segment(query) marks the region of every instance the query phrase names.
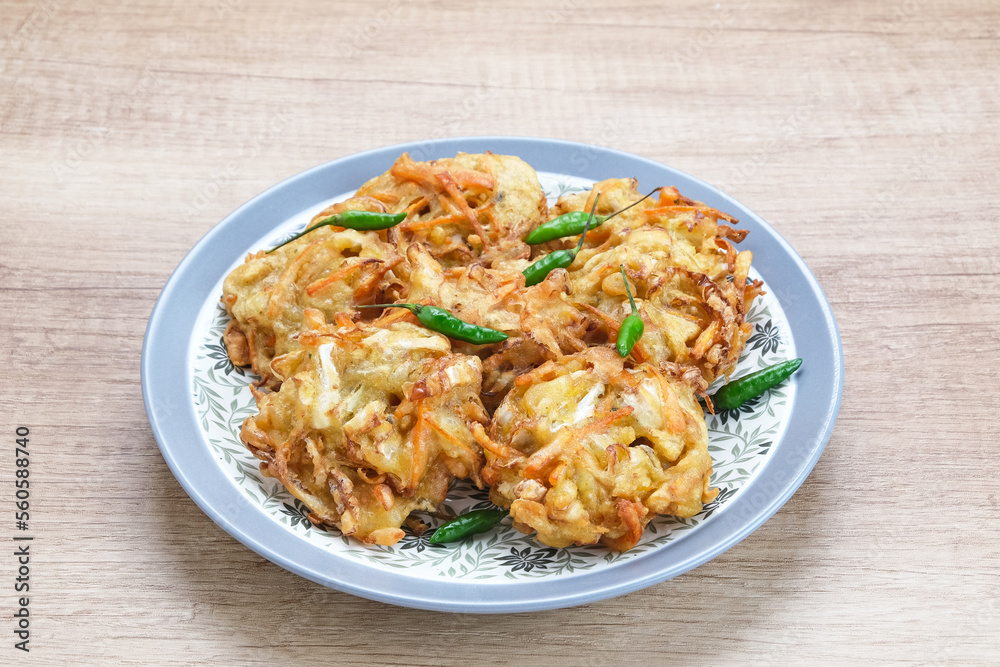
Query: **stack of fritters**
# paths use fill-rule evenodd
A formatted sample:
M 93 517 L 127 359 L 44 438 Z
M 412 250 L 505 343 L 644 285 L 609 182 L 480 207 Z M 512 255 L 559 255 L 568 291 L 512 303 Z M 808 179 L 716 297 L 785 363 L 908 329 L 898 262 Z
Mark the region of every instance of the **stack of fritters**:
M 435 510 L 456 477 L 489 484 L 494 503 L 509 508 L 516 526 L 552 546 L 601 543 L 619 551 L 635 546 L 648 522 L 657 514 L 693 516 L 713 497 L 704 415 L 695 398 L 714 378 L 731 372 L 751 331 L 744 317 L 761 284 L 746 281 L 751 256 L 732 247 L 746 234 L 722 223 L 736 221 L 669 188 L 589 232 L 583 249 L 569 269 L 554 270 L 542 283 L 526 289 L 521 271 L 535 258 L 578 242 L 575 236 L 532 248 L 522 241 L 530 230 L 560 213 L 588 209 L 601 192 L 599 213 L 609 214 L 641 199 L 632 179 L 613 179 L 596 184 L 591 192 L 563 197 L 550 212 L 534 171 L 516 156 L 464 155 L 432 162 L 414 162 L 404 153 L 389 171 L 363 185 L 354 196 L 323 211 L 313 222 L 350 209 L 409 214 L 390 230 L 363 232 L 324 226 L 271 253 L 254 253 L 225 280 L 223 301 L 233 318 L 225 339 L 233 363 L 250 364 L 261 379 L 255 392 L 260 413 L 246 420 L 241 437 L 263 466 L 311 509 L 310 517 L 369 543 L 392 544 L 403 536 L 401 528 L 412 510 Z M 477 347 L 420 327 L 413 315 L 403 309 L 363 310 L 355 306 L 396 302 L 441 306 L 469 323 L 505 331 L 507 342 Z M 647 329 L 629 358 L 622 360 L 611 348 L 629 306 L 619 265 L 623 265 Z

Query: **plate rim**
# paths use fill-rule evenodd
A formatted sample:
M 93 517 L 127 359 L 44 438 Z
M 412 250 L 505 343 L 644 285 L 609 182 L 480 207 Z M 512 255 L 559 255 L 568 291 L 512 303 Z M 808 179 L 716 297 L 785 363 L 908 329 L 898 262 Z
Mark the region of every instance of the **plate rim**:
M 372 600 L 419 609 L 467 613 L 505 613 L 563 608 L 618 596 L 670 579 L 719 556 L 764 524 L 801 486 L 819 459 L 833 431 L 843 394 L 843 349 L 830 303 L 806 263 L 774 229 L 747 207 L 711 185 L 670 166 L 626 152 L 590 144 L 548 138 L 487 135 L 436 139 L 384 146 L 338 158 L 300 172 L 268 188 L 233 211 L 204 235 L 177 265 L 157 299 L 146 326 L 141 355 L 141 382 L 146 413 L 162 456 L 186 493 L 214 522 L 247 547 L 281 567 L 322 585 Z M 740 217 L 740 226 L 751 230 L 746 243 L 780 249 L 770 272 L 754 262 L 786 312 L 799 357 L 809 349 L 829 362 L 829 367 L 804 367 L 796 377 L 796 397 L 785 432 L 759 474 L 730 505 L 690 536 L 605 570 L 549 581 L 543 580 L 482 584 L 419 579 L 354 562 L 324 563 L 333 554 L 294 537 L 249 503 L 216 465 L 202 466 L 211 453 L 182 450 L 193 439 L 203 445 L 189 390 L 191 329 L 183 324 L 196 318 L 205 300 L 185 298 L 185 287 L 212 287 L 243 250 L 207 264 L 198 261 L 217 246 L 244 248 L 259 242 L 271 212 L 282 221 L 317 202 L 305 202 L 299 210 L 279 205 L 285 193 L 322 186 L 324 175 L 354 182 L 353 188 L 386 169 L 401 152 L 420 151 L 419 160 L 490 150 L 519 156 L 537 170 L 595 179 L 629 175 L 640 178 L 668 174 L 684 193 Z M 806 296 L 779 280 L 767 280 L 767 274 L 785 271 L 794 274 L 809 290 Z M 822 389 L 821 402 L 806 401 L 804 388 Z M 803 309 L 798 322 L 788 305 Z M 173 396 L 179 382 L 184 386 L 180 396 Z M 573 169 L 564 168 L 567 157 Z M 557 168 L 547 166 L 562 159 Z

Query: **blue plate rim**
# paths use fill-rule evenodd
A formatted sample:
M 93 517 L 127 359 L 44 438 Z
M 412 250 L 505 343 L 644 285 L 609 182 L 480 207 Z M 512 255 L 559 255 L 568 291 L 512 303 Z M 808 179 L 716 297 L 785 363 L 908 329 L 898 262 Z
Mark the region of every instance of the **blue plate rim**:
M 789 499 L 812 471 L 832 433 L 843 394 L 843 351 L 835 318 L 826 296 L 804 261 L 775 230 L 743 204 L 699 179 L 649 159 L 597 145 L 534 137 L 475 136 L 437 139 L 386 146 L 336 159 L 306 170 L 275 185 L 243 204 L 211 229 L 178 264 L 155 303 L 146 328 L 141 357 L 141 381 L 146 412 L 162 456 L 185 491 L 213 521 L 250 549 L 288 570 L 323 585 L 371 600 L 420 609 L 465 613 L 503 613 L 546 610 L 583 604 L 632 592 L 677 576 L 718 556 L 750 535 Z M 744 492 L 685 539 L 593 574 L 525 582 L 479 584 L 416 578 L 343 559 L 297 538 L 251 505 L 223 474 L 201 437 L 190 390 L 189 348 L 193 326 L 209 290 L 240 255 L 269 232 L 272 226 L 336 193 L 354 188 L 387 169 L 404 150 L 420 160 L 487 151 L 520 156 L 537 170 L 595 179 L 635 175 L 642 189 L 665 184 L 677 185 L 686 195 L 736 215 L 751 232 L 742 246 L 755 250 L 755 265 L 786 311 L 798 354 L 807 361 L 796 376 L 796 400 L 786 430 L 766 465 Z

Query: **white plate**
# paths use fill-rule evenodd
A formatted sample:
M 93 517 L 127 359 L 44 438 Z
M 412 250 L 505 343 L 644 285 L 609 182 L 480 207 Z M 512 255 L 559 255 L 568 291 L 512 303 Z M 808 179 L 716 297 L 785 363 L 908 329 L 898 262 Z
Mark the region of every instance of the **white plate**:
M 526 611 L 569 606 L 626 593 L 669 578 L 709 560 L 742 539 L 780 507 L 808 475 L 831 433 L 842 393 L 842 355 L 834 318 L 815 279 L 791 248 L 752 212 L 704 183 L 655 162 L 599 147 L 540 139 L 484 137 L 393 146 L 348 157 L 312 169 L 275 186 L 230 215 L 201 240 L 178 267 L 164 289 L 150 319 L 143 350 L 142 371 L 147 413 L 164 457 L 187 492 L 212 519 L 252 549 L 288 569 L 317 582 L 364 597 L 411 607 L 464 612 Z M 743 408 L 708 418 L 715 485 L 722 489 L 719 498 L 690 520 L 660 517 L 651 523 L 638 546 L 620 555 L 600 547 L 547 548 L 507 525 L 452 545 L 433 545 L 411 534 L 392 547 L 370 547 L 308 523 L 304 506 L 274 480 L 261 477 L 257 463 L 238 439 L 240 423 L 256 410 L 248 389 L 252 376 L 230 364 L 220 338 L 229 318 L 219 304 L 222 279 L 249 251 L 269 247 L 331 202 L 345 198 L 366 180 L 386 170 L 403 150 L 422 160 L 487 150 L 520 156 L 539 171 L 543 187 L 551 197 L 608 177 L 636 176 L 643 191 L 658 185 L 677 185 L 682 193 L 741 218 L 740 227 L 752 230 L 742 247 L 753 250 L 756 275 L 764 280 L 767 294 L 755 302 L 749 318 L 755 329 L 736 375 L 797 355 L 806 360 L 796 377 Z M 458 513 L 488 502 L 486 493 L 461 484 L 450 494 L 446 510 Z

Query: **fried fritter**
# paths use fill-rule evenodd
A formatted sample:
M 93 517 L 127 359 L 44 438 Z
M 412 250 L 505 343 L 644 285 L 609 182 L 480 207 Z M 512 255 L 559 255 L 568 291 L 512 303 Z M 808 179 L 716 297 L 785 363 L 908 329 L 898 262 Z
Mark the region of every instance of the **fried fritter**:
M 311 509 L 310 520 L 337 526 L 343 533 L 368 543 L 393 544 L 404 536 L 400 527 L 413 510 L 435 510 L 444 500 L 450 483 L 456 478 L 470 478 L 481 486 L 479 472 L 484 459 L 476 438 L 485 439 L 488 417 L 478 397 L 481 386 L 481 364 L 477 357 L 451 353 L 449 339 L 405 321 L 395 312 L 374 323 L 323 325 L 299 336 L 301 348 L 275 360 L 275 365 L 296 368 L 277 392 L 255 392 L 260 413 L 245 420 L 240 438 L 261 461 L 261 472 L 279 479 L 287 489 Z
M 409 272 L 408 290 L 403 298 L 410 302 L 430 304 L 445 308 L 464 321 L 513 334 L 517 334 L 519 323 L 516 300 L 524 288 L 524 277 L 519 271 L 489 268 L 476 264 L 445 269 L 422 244 L 411 244 L 407 250 L 407 260 Z M 460 348 L 467 353 L 475 353 L 476 346 Z
M 571 286 L 567 282 L 565 269 L 558 269 L 537 285 L 522 290 L 514 299 L 518 304 L 519 330 L 484 360 L 483 403 L 493 410 L 512 387 L 516 378 L 547 361 L 561 359 L 564 355 L 582 351 L 588 347 L 590 334 L 600 329 L 600 321 L 573 303 Z
M 583 261 L 573 266 L 580 266 L 594 254 L 606 248 L 624 243 L 633 232 L 643 228 L 656 228 L 665 231 L 651 247 L 661 253 L 666 253 L 673 265 L 707 275 L 715 281 L 732 272 L 735 252 L 730 241 L 739 242 L 747 235 L 746 230 L 737 230 L 719 222 L 738 223 L 736 218 L 683 196 L 673 186 L 661 190 L 658 198 L 647 199 L 588 232 L 586 244 L 579 257 Z M 595 184 L 591 191 L 562 196 L 552 210 L 553 217 L 571 211 L 590 210 L 597 194 L 601 194 L 597 212 L 606 215 L 625 208 L 643 198 L 634 179 L 609 179 Z M 569 247 L 576 244 L 577 236 L 552 242 L 552 247 Z
M 478 264 L 487 266 L 530 256 L 530 250 L 523 240 L 528 231 L 541 222 L 547 213 L 547 201 L 533 169 L 518 157 L 491 154 L 459 154 L 454 158 L 445 158 L 429 162 L 415 162 L 405 152 L 387 172 L 369 181 L 358 190 L 357 195 L 371 197 L 382 202 L 393 211 L 407 211 L 410 215 L 391 235 L 400 246 L 401 255 L 411 243 L 422 243 L 445 268 Z
M 631 312 L 619 266 L 625 265 L 646 330 L 634 354 L 640 360 L 655 363 L 671 362 L 698 367 L 707 382 L 732 372 L 752 331 L 745 318 L 754 298 L 760 293 L 761 282 L 747 280 L 752 255 L 748 250 L 737 253 L 730 241 L 740 241 L 747 233 L 717 222 L 721 219 L 735 223 L 736 219 L 680 195 L 675 188 L 665 188 L 657 202 L 646 201 L 599 226 L 569 270 L 569 281 L 576 299 L 603 322 L 611 341 L 616 337 L 619 323 Z M 592 192 L 563 198 L 554 211 L 582 210 L 597 192 L 609 194 L 609 213 L 642 198 L 631 179 L 613 179 L 596 184 Z
M 322 227 L 270 254 L 254 253 L 225 279 L 223 301 L 233 320 L 224 338 L 232 361 L 238 365 L 250 364 L 264 386 L 277 390 L 282 380 L 270 367 L 270 360 L 295 348 L 294 333 L 304 328 L 302 313 L 307 308 L 318 308 L 329 318 L 354 306 L 394 300 L 407 292 L 409 277 L 406 249 L 418 245 L 447 267 L 488 266 L 527 258 L 530 252 L 522 237 L 545 217 L 548 205 L 534 170 L 518 157 L 488 154 L 464 154 L 431 162 L 415 162 L 404 153 L 389 171 L 367 182 L 350 199 L 332 205 L 313 217 L 310 226 L 338 212 L 350 209 L 409 214 L 405 221 L 393 229 L 373 233 Z
M 491 489 L 492 502 L 509 509 L 516 528 L 527 533 L 535 531 L 540 542 L 556 547 L 601 543 L 614 550 L 625 551 L 637 544 L 646 525 L 657 514 L 691 517 L 718 493 L 710 488 L 712 466 L 707 447 L 708 439 L 703 413 L 694 396 L 706 387 L 698 371 L 668 364 L 666 372 L 648 363 L 629 369 L 609 347 L 594 347 L 556 362 L 551 361 L 518 378 L 493 417 L 490 443 L 485 444 L 487 463 L 482 476 Z
M 488 409 L 494 410 L 513 384 L 514 378 L 548 360 L 585 349 L 584 335 L 599 326 L 593 317 L 573 305 L 566 297 L 569 291 L 565 271 L 556 271 L 540 284 L 526 289 L 523 274 L 517 270 L 505 268 L 487 268 L 477 265 L 444 269 L 421 245 L 413 244 L 407 250 L 410 278 L 407 300 L 436 305 L 447 309 L 465 322 L 502 331 L 511 336 L 505 343 L 483 346 L 454 343 L 454 350 L 482 357 L 484 369 L 482 400 Z
M 751 254 L 740 254 L 732 280 L 713 281 L 706 275 L 683 267 L 671 265 L 671 260 L 660 256 L 654 239 L 663 233 L 658 229 L 640 229 L 631 233 L 626 243 L 594 255 L 571 279 L 582 300 L 596 313 L 600 313 L 612 340 L 617 336 L 617 328 L 631 310 L 619 266 L 623 264 L 630 279 L 632 293 L 646 326 L 645 332 L 634 353 L 637 359 L 653 363 L 670 362 L 697 367 L 708 382 L 733 370 L 752 331 L 745 318 L 751 302 L 758 292 L 755 285 L 747 285 L 746 276 Z M 647 244 L 652 236 L 655 243 Z
M 250 364 L 261 379 L 254 391 L 260 413 L 245 420 L 240 438 L 262 462 L 261 471 L 277 478 L 312 511 L 310 518 L 368 543 L 391 544 L 402 538 L 401 526 L 412 511 L 438 508 L 456 477 L 490 485 L 493 502 L 509 508 L 517 528 L 552 546 L 601 543 L 617 551 L 633 547 L 654 515 L 694 516 L 714 496 L 703 411 L 695 399 L 715 377 L 731 373 L 751 332 L 745 316 L 762 283 L 748 281 L 751 254 L 733 248 L 747 233 L 727 225 L 738 220 L 669 189 L 591 230 L 576 261 L 527 289 L 521 271 L 533 258 L 577 244 L 576 236 L 529 248 L 522 239 L 544 220 L 569 211 L 588 210 L 600 192 L 599 214 L 608 215 L 641 199 L 634 179 L 608 179 L 587 192 L 565 196 L 550 211 L 534 170 L 518 158 L 487 153 L 417 163 L 404 153 L 387 172 L 365 183 L 352 198 L 324 209 L 311 223 L 349 209 L 408 214 L 398 227 L 366 232 L 323 227 L 271 253 L 254 253 L 225 279 L 223 300 L 233 319 L 223 338 L 234 364 Z M 355 306 L 396 302 L 440 306 L 468 323 L 507 332 L 505 342 L 479 346 L 453 341 L 420 326 L 408 310 L 362 311 Z M 646 332 L 625 361 L 610 348 L 630 308 L 619 265 L 624 265 Z
M 298 348 L 294 334 L 306 328 L 304 313 L 309 308 L 318 310 L 330 319 L 354 306 L 385 298 L 386 291 L 400 280 L 392 271 L 403 261 L 394 248 L 375 233 L 324 227 L 269 254 L 262 251 L 249 255 L 244 262 L 226 277 L 223 287 L 223 302 L 233 318 L 224 337 L 231 360 L 238 365 L 251 364 L 253 371 L 260 376 L 262 385 L 276 390 L 282 379 L 271 367 L 271 360 Z M 343 206 L 358 206 L 349 199 Z

